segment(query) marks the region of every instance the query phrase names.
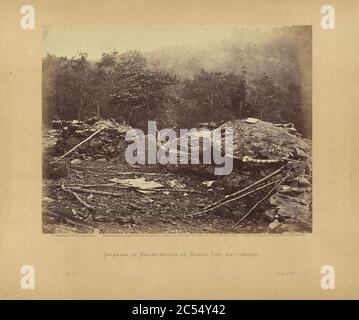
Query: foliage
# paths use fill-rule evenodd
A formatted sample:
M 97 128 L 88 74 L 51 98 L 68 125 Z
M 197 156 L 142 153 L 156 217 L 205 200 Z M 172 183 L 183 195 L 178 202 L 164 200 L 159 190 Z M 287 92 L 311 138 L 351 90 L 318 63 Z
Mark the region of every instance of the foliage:
M 216 121 L 221 119 L 223 116 L 223 111 L 226 110 L 234 115 L 232 116 L 241 117 L 242 115 L 240 110 L 245 100 L 246 94 L 245 80 L 240 75 L 236 75 L 232 73 L 214 72 L 209 73 L 202 69 L 199 74 L 195 75 L 193 80 L 189 80 L 185 81 L 185 96 L 189 99 L 193 99 L 198 106 L 204 113 L 208 115 L 208 120 L 212 120 Z
M 130 51 L 122 53 L 115 51 L 103 53 L 102 58 L 95 62 L 89 61 L 85 52 L 71 58 L 48 55 L 43 59 L 43 84 L 42 82 L 44 119 L 46 126 L 53 118 L 68 119 L 82 119 L 95 115 L 114 118 L 140 128 L 146 126 L 147 120 L 156 120 L 164 127 L 172 127 L 191 128 L 199 122 L 226 120 L 251 116 L 267 121 L 278 122 L 293 122 L 300 131 L 306 133 L 309 127 L 304 122 L 304 113 L 311 113 L 311 74 L 311 36 L 307 28 L 277 28 L 269 33 L 252 35 L 253 41 L 242 41 L 249 36 L 237 33 L 231 39 L 202 48 L 192 49 L 176 47 L 145 54 L 138 51 Z
M 133 115 L 136 110 L 142 109 L 146 110 L 147 117 L 151 117 L 151 109 L 154 108 L 156 103 L 159 103 L 164 88 L 177 82 L 175 77 L 166 72 L 154 71 L 147 69 L 145 58 L 137 51 L 131 51 L 120 55 L 114 71 L 114 81 L 113 90 L 110 96 L 111 101 L 115 106 L 114 113 L 123 114 L 123 110 L 125 110 L 125 114 L 124 118 L 129 122 L 131 122 Z

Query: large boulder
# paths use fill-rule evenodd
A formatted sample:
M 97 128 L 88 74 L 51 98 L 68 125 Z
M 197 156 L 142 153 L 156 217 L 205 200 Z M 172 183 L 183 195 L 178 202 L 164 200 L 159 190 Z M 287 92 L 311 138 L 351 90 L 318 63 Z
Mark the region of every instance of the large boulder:
M 227 128 L 233 129 L 233 141 L 234 145 L 233 154 L 235 158 L 243 159 L 245 157 L 249 157 L 255 159 L 266 159 L 301 158 L 301 160 L 309 153 L 310 147 L 303 139 L 292 133 L 285 127 L 279 127 L 270 122 L 258 120 L 255 123 L 244 120 L 233 120 L 225 123 L 215 130 L 221 130 Z

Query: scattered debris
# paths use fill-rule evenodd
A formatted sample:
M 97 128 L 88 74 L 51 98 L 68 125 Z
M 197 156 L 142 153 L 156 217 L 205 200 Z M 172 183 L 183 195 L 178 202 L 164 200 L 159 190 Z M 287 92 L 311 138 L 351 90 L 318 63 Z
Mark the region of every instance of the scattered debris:
M 248 118 L 244 121 L 247 123 L 254 124 L 258 122 L 260 120 L 256 118 Z
M 276 219 L 268 225 L 268 228 L 272 230 L 273 230 L 282 224 L 281 222 L 280 222 Z
M 81 164 L 81 160 L 79 159 L 73 159 L 73 161 L 72 159 L 70 163 L 76 165 L 77 164 Z
M 207 187 L 211 187 L 215 181 L 216 180 L 211 180 L 213 181 L 204 181 L 201 183 Z
M 178 179 L 173 179 L 169 181 L 168 180 L 168 184 L 171 188 L 178 189 L 185 189 L 186 187 L 186 185 L 185 185 L 177 180 Z

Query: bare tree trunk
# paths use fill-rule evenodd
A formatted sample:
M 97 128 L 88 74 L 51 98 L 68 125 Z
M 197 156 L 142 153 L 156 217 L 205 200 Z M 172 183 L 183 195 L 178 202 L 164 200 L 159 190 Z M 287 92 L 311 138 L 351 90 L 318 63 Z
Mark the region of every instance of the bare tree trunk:
M 210 109 L 213 114 L 214 108 L 214 102 L 215 94 L 212 94 L 210 98 Z
M 83 98 L 81 98 L 80 101 L 80 105 L 78 111 L 78 116 L 77 118 L 79 118 L 76 120 L 80 121 L 81 117 L 82 110 L 84 101 L 83 102 Z
M 214 94 L 213 94 L 209 97 L 209 101 L 210 105 L 209 103 L 210 112 L 211 112 L 210 116 L 212 120 L 216 120 L 216 118 L 214 116 Z
M 133 115 L 134 111 L 135 111 L 141 108 L 145 107 L 144 103 L 143 105 L 139 105 L 135 106 L 130 109 L 128 117 L 127 122 L 130 123 L 130 121 Z
M 241 101 L 240 104 L 239 115 L 237 115 L 237 119 L 238 117 L 239 119 L 243 117 L 243 101 Z

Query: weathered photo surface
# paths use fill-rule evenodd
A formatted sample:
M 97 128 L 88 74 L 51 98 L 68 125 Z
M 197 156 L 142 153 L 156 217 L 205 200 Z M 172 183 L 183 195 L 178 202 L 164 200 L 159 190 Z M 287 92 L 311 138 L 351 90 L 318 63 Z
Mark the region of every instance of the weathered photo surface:
M 43 30 L 42 78 L 43 174 L 42 233 L 77 233 L 228 234 L 261 233 L 284 234 L 311 233 L 312 227 L 312 26 L 46 26 Z

